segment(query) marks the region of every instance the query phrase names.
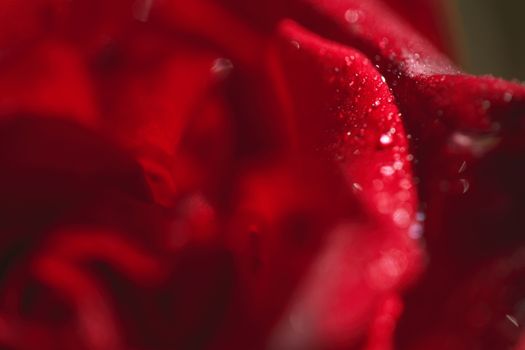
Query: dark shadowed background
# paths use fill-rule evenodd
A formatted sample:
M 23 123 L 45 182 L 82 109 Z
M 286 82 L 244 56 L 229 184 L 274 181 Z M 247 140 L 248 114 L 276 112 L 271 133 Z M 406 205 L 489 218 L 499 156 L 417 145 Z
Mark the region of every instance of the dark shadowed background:
M 525 80 L 525 0 L 450 0 L 455 3 L 452 5 L 455 15 L 459 21 L 458 47 L 460 47 L 460 62 L 468 72 L 476 74 L 491 74 L 509 79 Z

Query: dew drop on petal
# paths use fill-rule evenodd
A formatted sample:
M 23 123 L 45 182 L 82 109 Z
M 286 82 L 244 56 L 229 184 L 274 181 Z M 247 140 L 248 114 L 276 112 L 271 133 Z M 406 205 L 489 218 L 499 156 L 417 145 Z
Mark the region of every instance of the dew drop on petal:
M 504 102 L 505 102 L 509 103 L 508 102 L 512 101 L 513 97 L 513 94 L 512 93 L 507 91 L 507 92 L 504 93 L 503 98 Z
M 380 172 L 385 176 L 391 176 L 395 173 L 395 169 L 391 166 L 384 166 L 380 168 Z
M 410 216 L 407 210 L 400 208 L 395 211 L 392 216 L 393 221 L 400 227 L 408 227 L 408 226 L 410 222 Z
M 353 9 L 348 9 L 345 13 L 344 15 L 347 22 L 351 24 L 354 24 L 358 22 L 360 18 L 360 12 Z
M 359 192 L 363 190 L 362 186 L 358 183 L 352 183 L 352 188 L 354 192 Z
M 390 145 L 393 141 L 392 135 L 387 133 L 380 135 L 380 140 L 379 140 L 381 144 L 385 146 Z
M 460 182 L 462 186 L 462 192 L 463 194 L 467 193 L 470 188 L 470 182 L 469 184 L 468 180 L 464 179 L 460 179 Z
M 394 162 L 393 166 L 395 170 L 401 170 L 403 167 L 403 163 L 401 161 L 398 161 Z
M 456 132 L 451 135 L 450 143 L 453 148 L 459 149 L 468 150 L 474 155 L 478 157 L 482 156 L 496 147 L 500 143 L 501 138 L 494 134 L 475 135 L 471 134 L 467 134 L 460 132 Z
M 299 50 L 301 47 L 300 43 L 298 41 L 294 40 L 292 40 L 291 42 L 290 40 L 290 44 L 296 49 Z
M 465 172 L 466 168 L 467 170 L 467 165 L 466 161 L 463 161 L 459 169 L 458 168 L 458 173 L 462 173 Z
M 411 187 L 412 189 L 412 185 L 410 181 L 411 180 L 406 179 L 404 179 L 400 181 L 400 186 L 402 189 L 409 190 Z
M 506 316 L 507 320 L 511 323 L 517 328 L 519 328 L 519 324 L 517 320 L 514 316 L 508 314 L 504 315 Z
M 422 222 L 426 220 L 426 214 L 422 211 L 418 211 L 416 214 L 416 220 L 420 222 Z
M 423 235 L 423 226 L 421 222 L 417 222 L 417 221 L 410 225 L 408 232 L 409 237 L 415 240 L 420 239 Z
M 455 145 L 467 148 L 472 146 L 473 142 L 472 138 L 470 136 L 460 132 L 457 132 L 452 135 L 452 139 L 451 140 Z
M 213 63 L 211 70 L 213 73 L 219 76 L 224 77 L 228 75 L 234 67 L 232 61 L 226 58 L 217 58 Z

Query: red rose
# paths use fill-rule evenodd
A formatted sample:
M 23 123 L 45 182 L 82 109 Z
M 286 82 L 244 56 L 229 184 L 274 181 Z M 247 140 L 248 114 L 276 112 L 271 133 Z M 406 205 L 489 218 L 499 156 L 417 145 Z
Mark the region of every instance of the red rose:
M 525 251 L 522 236 L 525 219 L 525 87 L 490 77 L 463 75 L 439 50 L 448 51 L 447 42 L 439 35 L 440 19 L 434 12 L 437 0 L 292 0 L 286 1 L 178 0 L 0 0 L 0 227 L 1 235 L 0 349 L 160 350 L 165 349 L 380 349 L 522 349 L 525 345 L 519 326 L 525 321 L 524 296 Z

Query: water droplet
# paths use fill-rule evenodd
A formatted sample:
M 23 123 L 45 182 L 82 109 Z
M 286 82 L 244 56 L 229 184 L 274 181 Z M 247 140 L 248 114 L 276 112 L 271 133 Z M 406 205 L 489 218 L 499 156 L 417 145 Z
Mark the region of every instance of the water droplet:
M 396 170 L 401 170 L 403 167 L 403 163 L 400 161 L 396 161 L 395 163 L 394 161 L 393 168 Z
M 291 43 L 290 44 L 295 48 L 298 50 L 302 47 L 301 46 L 299 42 L 294 40 L 293 40 L 289 42 Z
M 410 190 L 408 189 L 412 188 L 412 184 L 411 184 L 410 180 L 406 179 L 404 179 L 400 181 L 400 187 L 406 190 Z
M 379 107 L 381 104 L 381 98 L 376 99 L 373 103 L 372 106 L 374 108 L 375 108 Z
M 500 138 L 493 134 L 467 134 L 460 132 L 455 132 L 451 137 L 450 141 L 452 147 L 461 150 L 469 150 L 473 154 L 478 157 L 480 157 L 496 147 L 499 144 Z
M 395 169 L 391 166 L 384 166 L 380 168 L 380 172 L 385 176 L 391 176 L 395 173 Z
M 408 154 L 410 155 L 407 155 L 406 159 L 410 162 L 412 162 L 414 160 L 414 156 L 412 154 Z
M 408 233 L 409 237 L 415 240 L 420 239 L 423 235 L 423 225 L 419 222 L 415 222 L 411 224 L 408 230 Z
M 464 134 L 460 132 L 457 132 L 452 135 L 452 142 L 456 145 L 461 146 L 466 148 L 470 147 L 473 143 L 473 139 L 468 135 Z
M 458 171 L 458 173 L 462 173 L 465 172 L 466 168 L 467 168 L 467 164 L 466 161 L 463 161 Z
M 363 190 L 362 186 L 358 183 L 352 183 L 352 188 L 354 192 L 359 192 Z
M 519 324 L 517 320 L 514 316 L 508 314 L 504 315 L 506 316 L 507 320 L 513 324 L 516 328 L 519 328 Z
M 505 92 L 503 96 L 504 103 L 505 102 L 510 102 L 513 98 L 513 94 L 510 92 Z
M 224 77 L 228 75 L 234 67 L 232 61 L 226 58 L 217 58 L 213 63 L 211 70 L 213 73 L 219 76 Z
M 393 221 L 400 227 L 408 227 L 408 226 L 410 222 L 410 216 L 407 210 L 400 208 L 395 211 L 392 216 Z
M 462 186 L 462 192 L 463 194 L 467 193 L 470 187 L 470 182 L 469 184 L 468 180 L 464 179 L 461 179 L 459 180 Z
M 347 22 L 351 24 L 354 24 L 358 22 L 360 18 L 360 14 L 359 11 L 352 9 L 348 9 L 345 13 L 344 15 Z
M 387 133 L 380 135 L 380 140 L 379 140 L 381 144 L 385 146 L 390 145 L 393 141 L 392 135 Z

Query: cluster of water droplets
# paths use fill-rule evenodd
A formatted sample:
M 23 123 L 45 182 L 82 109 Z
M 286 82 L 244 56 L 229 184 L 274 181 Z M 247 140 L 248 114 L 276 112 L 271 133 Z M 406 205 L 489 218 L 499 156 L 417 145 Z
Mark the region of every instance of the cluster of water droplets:
M 406 229 L 410 226 L 413 215 L 413 205 L 412 201 L 414 193 L 413 183 L 411 177 L 411 172 L 407 167 L 414 157 L 407 153 L 404 146 L 394 146 L 392 150 L 393 152 L 393 157 L 392 161 L 383 163 L 379 168 L 378 175 L 372 182 L 373 188 L 376 192 L 375 196 L 377 205 L 377 210 L 384 215 L 390 215 L 392 220 L 395 225 L 402 229 Z
M 335 138 L 332 145 L 336 161 L 345 161 L 347 154 L 348 144 L 352 143 L 355 145 L 363 141 L 366 133 L 366 129 L 367 125 L 359 118 L 357 108 L 360 95 L 366 82 L 366 77 L 361 76 L 358 72 L 352 72 L 352 67 L 355 63 L 357 58 L 355 55 L 349 55 L 344 57 L 344 63 L 336 66 L 327 71 L 328 81 L 333 87 L 335 94 L 335 99 L 331 104 L 330 110 L 335 113 L 338 121 L 338 125 L 332 132 Z M 355 154 L 359 154 L 361 148 L 357 146 L 354 149 Z
M 395 225 L 402 229 L 409 229 L 413 221 L 414 211 L 412 202 L 414 190 L 411 179 L 411 171 L 407 169 L 406 164 L 412 162 L 414 157 L 408 153 L 407 145 L 403 142 L 398 129 L 402 128 L 401 115 L 392 105 L 393 99 L 390 88 L 386 85 L 386 78 L 381 75 L 368 76 L 364 74 L 350 72 L 343 67 L 335 67 L 331 73 L 330 81 L 334 84 L 336 95 L 341 95 L 337 100 L 333 109 L 344 126 L 341 139 L 336 142 L 336 160 L 349 164 L 360 158 L 366 157 L 363 152 L 381 153 L 380 159 L 391 159 L 380 164 L 373 179 L 368 179 L 364 182 L 350 181 L 352 191 L 358 195 L 366 191 L 365 197 L 373 197 L 379 212 L 384 215 L 389 216 Z M 345 67 L 351 67 L 356 60 L 356 56 L 346 56 L 345 61 Z M 371 104 L 367 107 L 360 101 L 365 101 L 374 95 L 379 97 L 372 100 Z

